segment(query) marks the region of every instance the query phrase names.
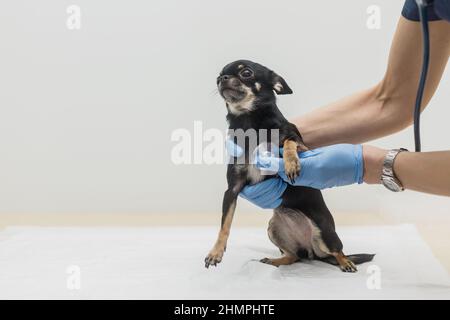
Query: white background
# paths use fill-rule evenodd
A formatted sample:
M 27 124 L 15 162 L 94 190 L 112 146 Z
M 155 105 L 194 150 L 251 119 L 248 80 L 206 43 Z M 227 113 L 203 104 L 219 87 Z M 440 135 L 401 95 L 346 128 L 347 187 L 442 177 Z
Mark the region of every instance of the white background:
M 193 121 L 202 120 L 204 128 L 226 129 L 224 102 L 214 93 L 216 76 L 224 64 L 240 58 L 250 59 L 271 67 L 285 78 L 296 94 L 279 98 L 279 106 L 288 118 L 300 115 L 353 92 L 373 85 L 383 77 L 391 40 L 404 1 L 365 1 L 233 0 L 223 1 L 201 0 L 129 1 L 83 0 L 61 1 L 16 1 L 1 2 L 0 12 L 0 213 L 26 213 L 157 212 L 219 212 L 225 184 L 225 166 L 189 165 L 175 166 L 171 161 L 171 133 L 178 128 L 193 130 Z M 353 186 L 323 192 L 333 212 L 378 212 L 394 214 L 450 213 L 450 199 L 408 192 L 393 195 L 381 187 Z M 422 126 L 424 151 L 449 149 L 450 92 L 448 71 L 430 105 L 423 115 Z M 412 129 L 373 143 L 379 146 L 413 148 Z M 80 5 L 82 12 L 82 30 L 68 31 L 66 8 L 72 4 Z M 368 5 L 381 6 L 381 30 L 369 30 L 366 26 Z M 254 211 L 258 209 L 240 200 L 240 211 Z

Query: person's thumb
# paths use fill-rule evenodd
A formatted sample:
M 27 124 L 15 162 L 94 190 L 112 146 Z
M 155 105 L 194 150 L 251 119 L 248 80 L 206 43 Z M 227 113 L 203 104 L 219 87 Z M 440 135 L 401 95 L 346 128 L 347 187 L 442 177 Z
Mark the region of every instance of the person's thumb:
M 266 155 L 262 154 L 264 155 L 257 155 L 255 159 L 257 168 L 261 170 L 261 171 L 277 173 L 277 172 L 284 171 L 284 162 L 283 158 L 272 156 L 274 155 Z

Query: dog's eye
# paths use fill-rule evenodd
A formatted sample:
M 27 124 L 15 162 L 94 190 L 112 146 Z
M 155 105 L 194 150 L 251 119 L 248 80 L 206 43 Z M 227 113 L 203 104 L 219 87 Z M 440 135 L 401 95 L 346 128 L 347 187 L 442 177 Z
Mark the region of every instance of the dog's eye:
M 253 75 L 253 71 L 249 69 L 245 69 L 240 72 L 240 76 L 244 79 L 247 79 L 252 77 Z

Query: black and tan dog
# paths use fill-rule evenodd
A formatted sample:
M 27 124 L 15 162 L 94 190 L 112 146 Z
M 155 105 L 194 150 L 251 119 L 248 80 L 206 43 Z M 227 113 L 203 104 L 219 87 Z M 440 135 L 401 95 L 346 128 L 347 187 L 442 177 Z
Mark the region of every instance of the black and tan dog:
M 275 91 L 278 95 L 293 93 L 285 80 L 274 72 L 259 64 L 246 60 L 239 60 L 225 66 L 217 79 L 218 90 L 225 101 L 228 111 L 227 119 L 230 129 L 253 130 L 268 129 L 266 130 L 278 129 L 280 141 L 268 141 L 282 147 L 286 174 L 292 181 L 299 175 L 300 163 L 297 152 L 307 150 L 297 127 L 286 120 L 276 105 Z M 355 264 L 371 261 L 374 255 L 370 254 L 344 255 L 342 243 L 335 230 L 334 220 L 323 199 L 321 191 L 306 187 L 288 185 L 282 197 L 282 204 L 274 210 L 274 214 L 269 223 L 268 233 L 270 240 L 281 250 L 282 258 L 265 258 L 260 261 L 275 266 L 288 265 L 303 259 L 318 259 L 339 266 L 344 272 L 356 272 Z M 268 177 L 260 172 L 250 160 L 253 150 L 249 150 L 248 141 L 234 141 L 245 150 L 238 160 L 228 165 L 227 175 L 228 187 L 224 195 L 221 226 L 217 241 L 205 259 L 205 266 L 216 265 L 221 262 L 227 243 L 239 193 L 245 185 L 259 182 Z

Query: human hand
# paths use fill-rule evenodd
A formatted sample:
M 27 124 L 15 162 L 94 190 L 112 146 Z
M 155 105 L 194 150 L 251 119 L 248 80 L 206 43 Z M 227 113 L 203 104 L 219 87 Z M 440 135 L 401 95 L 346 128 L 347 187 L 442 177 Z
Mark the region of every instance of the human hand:
M 343 186 L 357 183 L 359 184 L 363 182 L 363 173 L 364 165 L 363 160 L 362 145 L 342 144 L 338 144 L 299 153 L 300 163 L 301 167 L 299 176 L 292 183 L 286 175 L 284 171 L 284 162 L 283 158 L 270 156 L 268 157 L 262 155 L 256 158 L 256 166 L 263 170 L 271 170 L 276 169 L 281 178 L 292 185 L 299 186 L 306 186 L 318 189 L 324 189 L 339 186 Z
M 299 153 L 301 168 L 299 178 L 298 176 L 292 184 L 284 172 L 284 163 L 282 158 L 271 156 L 268 157 L 263 155 L 256 157 L 256 166 L 261 169 L 265 170 L 278 172 L 278 177 L 269 179 L 254 185 L 246 186 L 239 195 L 258 206 L 264 208 L 277 208 L 282 202 L 281 197 L 287 187 L 287 183 L 298 186 L 306 186 L 318 189 L 322 189 L 353 184 L 363 182 L 363 173 L 364 165 L 361 145 L 339 144 L 303 152 Z M 231 142 L 227 142 L 227 150 L 232 155 L 237 156 L 242 153 L 242 149 Z

